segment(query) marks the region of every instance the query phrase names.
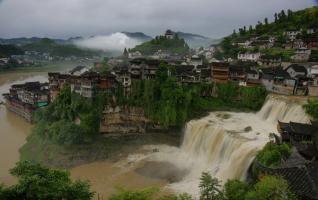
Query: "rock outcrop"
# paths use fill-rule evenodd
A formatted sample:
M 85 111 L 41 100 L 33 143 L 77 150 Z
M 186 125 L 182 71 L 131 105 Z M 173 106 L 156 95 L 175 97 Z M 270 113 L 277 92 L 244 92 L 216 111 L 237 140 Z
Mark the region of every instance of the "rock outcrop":
M 145 116 L 144 114 L 144 110 L 142 108 L 134 107 L 121 107 L 117 106 L 115 107 L 107 106 L 103 112 L 103 117 L 100 126 L 100 132 L 106 136 L 127 135 L 143 134 L 146 132 L 146 128 L 149 121 Z

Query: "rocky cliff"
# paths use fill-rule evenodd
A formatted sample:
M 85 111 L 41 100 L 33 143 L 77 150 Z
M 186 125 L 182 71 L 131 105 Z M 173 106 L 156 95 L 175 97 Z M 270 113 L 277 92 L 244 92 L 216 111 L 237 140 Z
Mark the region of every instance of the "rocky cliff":
M 144 110 L 142 108 L 132 107 L 121 107 L 117 106 L 115 107 L 107 106 L 103 112 L 103 116 L 100 127 L 100 132 L 105 135 L 109 136 L 118 135 L 125 135 L 142 134 L 146 132 L 146 128 L 149 121 L 145 116 L 144 114 Z

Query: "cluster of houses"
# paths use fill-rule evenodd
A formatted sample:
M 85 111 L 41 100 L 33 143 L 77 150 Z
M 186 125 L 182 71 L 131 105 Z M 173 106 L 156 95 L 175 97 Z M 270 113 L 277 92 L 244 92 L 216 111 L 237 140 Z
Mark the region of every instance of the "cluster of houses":
M 48 73 L 49 79 L 49 92 L 51 101 L 54 101 L 62 88 L 66 84 L 70 85 L 71 91 L 76 93 L 86 98 L 90 98 L 94 97 L 98 93 L 107 93 L 112 94 L 116 88 L 117 81 L 115 75 L 108 73 L 103 75 L 99 73 L 90 71 L 86 71 L 79 75 L 74 75 L 75 72 L 66 74 L 56 73 Z
M 130 60 L 128 64 L 114 66 L 112 73 L 115 76 L 117 81 L 122 84 L 127 92 L 129 93 L 132 80 L 136 79 L 145 80 L 154 79 L 156 72 L 160 63 L 165 63 L 174 68 L 173 73 L 170 74 L 175 77 L 180 84 L 194 84 L 203 82 L 208 83 L 220 83 L 233 82 L 241 86 L 249 86 L 262 85 L 269 91 L 275 93 L 287 95 L 301 95 L 318 96 L 318 65 L 314 63 L 306 63 L 306 65 L 298 64 L 289 64 L 281 68 L 280 64 L 274 64 L 274 61 L 268 66 L 261 68 L 257 62 L 220 62 L 204 63 L 202 57 L 195 55 L 194 56 L 180 60 L 163 60 L 144 58 L 138 58 Z
M 32 113 L 35 109 L 47 106 L 50 102 L 49 89 L 49 87 L 48 83 L 32 82 L 28 82 L 23 84 L 18 84 L 12 85 L 9 91 L 10 92 L 2 95 L 4 96 L 6 103 L 6 107 L 11 111 L 19 115 L 24 118 L 29 122 L 33 121 L 32 120 Z
M 267 49 L 278 46 L 283 48 L 287 50 L 291 50 L 295 53 L 290 58 L 291 61 L 296 62 L 306 62 L 308 61 L 313 50 L 318 50 L 318 44 L 317 29 L 312 28 L 305 31 L 308 36 L 303 39 L 299 37 L 304 31 L 302 30 L 289 30 L 285 31 L 284 36 L 287 40 L 283 44 L 279 43 L 282 41 L 277 41 L 277 37 L 273 36 L 259 37 L 252 37 L 247 40 L 233 44 L 233 45 L 237 45 L 246 50 L 237 54 L 237 59 L 243 61 L 248 61 L 264 63 L 270 63 L 273 61 L 274 64 L 281 62 L 280 58 L 270 58 L 262 57 L 261 50 Z

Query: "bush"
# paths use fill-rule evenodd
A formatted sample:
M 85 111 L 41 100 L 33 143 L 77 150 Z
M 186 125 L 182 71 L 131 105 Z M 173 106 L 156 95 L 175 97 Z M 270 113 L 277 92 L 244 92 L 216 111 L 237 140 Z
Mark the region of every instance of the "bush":
M 185 41 L 185 40 L 180 38 L 177 36 L 172 39 L 168 39 L 164 36 L 160 36 L 150 41 L 145 42 L 137 46 L 131 50 L 133 52 L 138 51 L 145 55 L 150 55 L 158 51 L 159 50 L 173 54 L 178 53 L 176 54 L 181 54 L 183 55 L 188 53 L 189 51 L 189 47 Z
M 318 100 L 316 99 L 308 99 L 308 102 L 305 106 L 304 104 L 304 108 L 306 112 L 306 113 L 312 117 L 314 121 L 318 121 Z
M 200 200 L 223 200 L 224 198 L 223 192 L 221 191 L 220 186 L 220 181 L 217 179 L 212 177 L 209 173 L 203 172 L 201 177 L 200 180 L 200 186 L 199 184 L 200 192 Z
M 70 180 L 70 174 L 66 171 L 50 169 L 42 166 L 38 164 L 26 161 L 17 163 L 16 167 L 11 170 L 10 173 L 18 178 L 18 184 L 7 187 L 0 186 L 0 199 L 8 200 L 13 199 L 21 199 L 30 200 L 34 199 L 39 200 L 54 200 L 58 199 L 71 200 L 87 200 L 92 199 L 94 193 L 90 191 L 90 187 L 88 183 L 89 182 L 75 181 Z
M 102 95 L 98 95 L 92 100 L 84 98 L 77 94 L 71 92 L 70 86 L 65 86 L 61 91 L 56 100 L 51 105 L 44 109 L 39 109 L 34 113 L 33 118 L 35 125 L 32 132 L 44 139 L 48 139 L 54 143 L 62 145 L 67 145 L 89 143 L 93 141 L 98 136 L 101 117 L 104 106 L 106 102 L 106 96 Z
M 227 200 L 245 200 L 245 196 L 247 193 L 249 189 L 249 185 L 244 182 L 237 180 L 228 180 L 224 186 L 224 190 L 225 194 Z
M 281 145 L 278 145 L 273 143 L 269 143 L 262 149 L 264 150 L 259 151 L 256 157 L 257 161 L 258 161 L 262 164 L 268 167 L 277 167 L 281 165 L 283 161 L 287 159 L 290 156 L 291 152 L 291 147 L 287 144 L 285 143 Z
M 265 176 L 260 182 L 256 183 L 253 189 L 249 191 L 246 195 L 246 200 L 295 200 L 297 199 L 295 195 L 296 194 L 293 194 L 289 188 L 287 181 L 279 177 L 269 176 Z

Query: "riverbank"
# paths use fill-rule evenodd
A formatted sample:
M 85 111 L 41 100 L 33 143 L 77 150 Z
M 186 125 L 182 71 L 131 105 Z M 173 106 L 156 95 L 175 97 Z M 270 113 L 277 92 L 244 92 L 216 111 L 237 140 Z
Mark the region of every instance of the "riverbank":
M 9 170 L 15 166 L 15 163 L 19 161 L 20 154 L 19 153 L 19 148 L 21 148 L 26 141 L 26 137 L 31 133 L 32 126 L 28 123 L 22 118 L 13 113 L 8 111 L 4 105 L 0 105 L 0 128 L 1 126 L 0 135 L 0 183 L 12 185 L 16 180 L 9 174 Z M 4 102 L 2 94 L 7 93 L 9 90 L 12 84 L 18 84 L 26 82 L 31 82 L 35 81 L 46 82 L 47 80 L 47 71 L 67 71 L 77 66 L 77 63 L 70 63 L 65 65 L 61 64 L 51 65 L 44 68 L 28 69 L 25 68 L 17 70 L 4 71 L 0 71 L 0 101 Z
M 38 66 L 17 67 L 16 67 L 3 70 L 0 70 L 0 74 L 3 73 L 11 73 L 22 72 L 26 73 L 31 72 L 47 72 L 52 70 L 55 71 L 62 71 L 74 68 L 75 67 L 78 65 L 84 65 L 82 66 L 92 65 L 92 62 L 80 62 L 68 61 L 65 61 L 61 62 L 56 62 L 44 63 Z

